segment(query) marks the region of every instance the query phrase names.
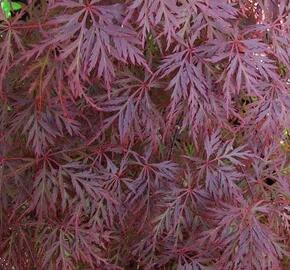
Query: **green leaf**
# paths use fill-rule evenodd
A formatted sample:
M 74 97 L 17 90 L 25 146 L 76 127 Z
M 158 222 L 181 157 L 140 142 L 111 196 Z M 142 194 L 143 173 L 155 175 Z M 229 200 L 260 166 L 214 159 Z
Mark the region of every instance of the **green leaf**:
M 16 2 L 12 2 L 12 10 L 16 11 L 21 9 L 22 8 L 21 4 L 20 4 Z
M 1 3 L 1 8 L 4 14 L 4 15 L 7 19 L 11 17 L 11 11 L 16 11 L 21 9 L 22 8 L 21 4 L 20 4 L 16 2 L 11 2 L 8 0 L 2 0 Z

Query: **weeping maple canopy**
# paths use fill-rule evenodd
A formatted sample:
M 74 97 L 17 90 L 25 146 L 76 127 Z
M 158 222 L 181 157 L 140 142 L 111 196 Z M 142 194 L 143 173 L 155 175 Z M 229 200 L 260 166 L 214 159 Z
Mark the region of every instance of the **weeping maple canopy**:
M 290 46 L 290 0 L 113 0 L 21 0 L 22 4 L 2 0 L 0 16 L 0 269 L 11 270 L 79 270 L 84 269 L 117 270 L 289 270 L 290 228 L 290 133 Z

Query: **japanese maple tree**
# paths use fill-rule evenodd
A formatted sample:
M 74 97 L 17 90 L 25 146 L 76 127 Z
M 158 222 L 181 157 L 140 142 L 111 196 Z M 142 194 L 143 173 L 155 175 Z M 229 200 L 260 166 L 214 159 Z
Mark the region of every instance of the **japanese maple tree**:
M 290 267 L 290 0 L 33 0 L 9 1 L 0 0 L 0 269 L 7 270 L 119 270 L 286 270 Z

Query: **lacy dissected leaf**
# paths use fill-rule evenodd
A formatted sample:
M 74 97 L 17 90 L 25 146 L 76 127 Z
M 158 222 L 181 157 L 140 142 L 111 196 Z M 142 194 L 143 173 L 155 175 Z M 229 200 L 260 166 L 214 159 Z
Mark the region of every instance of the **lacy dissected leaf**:
M 254 160 L 252 165 L 253 169 L 250 174 L 247 174 L 249 184 L 254 191 L 255 189 L 256 197 L 258 197 L 258 193 L 262 198 L 269 200 L 274 200 L 288 197 L 290 192 L 289 187 L 289 175 L 283 171 L 287 165 L 287 161 L 284 154 L 278 153 L 277 148 L 281 147 L 273 144 L 263 149 L 257 148 L 256 153 L 259 159 Z
M 21 6 L 21 10 L 10 10 L 6 19 L 0 7 L 0 268 L 6 270 L 122 270 L 289 270 L 290 246 L 290 123 L 289 118 L 290 98 L 289 0 L 48 0 L 21 0 L 16 5 L 6 0 L 1 3 Z
M 253 31 L 258 31 L 258 32 L 266 43 L 271 45 L 273 52 L 279 61 L 280 62 L 287 66 L 289 70 L 289 46 L 288 48 L 289 40 L 289 23 L 285 19 L 287 12 L 287 7 L 285 1 L 280 1 L 285 3 L 280 3 L 280 11 L 281 13 L 275 21 L 267 21 L 262 24 L 254 25 L 253 27 Z
M 55 216 L 60 211 L 64 212 L 67 210 L 77 206 L 85 213 L 91 215 L 95 215 L 95 219 L 101 215 L 103 219 L 107 222 L 113 218 L 114 213 L 111 211 L 106 211 L 108 203 L 112 208 L 115 203 L 110 194 L 103 189 L 101 183 L 98 179 L 97 175 L 91 171 L 88 167 L 81 163 L 77 162 L 71 162 L 64 164 L 60 164 L 51 157 L 48 157 L 36 175 L 33 191 L 30 209 L 36 209 L 37 214 L 40 218 L 50 216 Z
M 182 4 L 178 13 L 178 22 L 180 27 L 178 32 L 181 37 L 185 37 L 188 35 L 200 35 L 200 31 L 203 28 L 207 29 L 206 33 L 208 37 L 218 36 L 220 32 L 222 32 L 230 30 L 232 26 L 229 22 L 229 19 L 233 19 L 237 16 L 237 11 L 228 1 L 222 0 L 213 1 L 213 0 L 208 1 L 196 0 L 186 0 L 182 2 L 181 0 Z M 198 32 L 193 32 L 196 28 L 199 30 Z
M 154 27 L 161 25 L 163 28 L 161 34 L 165 34 L 167 41 L 169 45 L 176 33 L 175 32 L 178 25 L 177 15 L 179 9 L 176 4 L 176 1 L 170 0 L 138 0 L 136 1 L 131 1 L 131 2 L 128 8 L 128 14 L 126 19 L 137 23 L 143 46 L 149 33 L 153 32 Z
M 208 101 L 208 88 L 207 81 L 203 73 L 203 64 L 195 50 L 195 49 L 188 45 L 180 48 L 177 47 L 175 52 L 165 57 L 159 67 L 158 71 L 161 75 L 161 79 L 168 76 L 173 75 L 172 79 L 168 82 L 168 89 L 172 90 L 170 108 L 168 119 L 170 125 L 175 118 L 176 122 L 176 113 L 180 104 L 184 105 L 180 108 L 186 108 L 188 114 L 191 118 L 189 122 L 190 124 L 195 121 L 199 121 L 198 117 L 204 118 L 205 105 L 204 103 Z M 196 134 L 196 131 L 192 132 Z
M 75 96 L 82 96 L 84 91 L 83 87 L 83 83 L 90 75 L 94 74 L 104 81 L 108 89 L 109 88 L 115 75 L 114 66 L 114 59 L 127 63 L 136 64 L 146 66 L 142 53 L 137 47 L 142 43 L 137 39 L 133 29 L 121 24 L 122 10 L 122 6 L 118 5 L 111 5 L 103 6 L 97 3 L 100 1 L 79 2 L 71 1 L 57 1 L 55 8 L 60 7 L 67 9 L 75 10 L 73 14 L 60 15 L 51 21 L 59 26 L 54 31 L 55 34 L 51 42 L 54 44 L 61 44 L 61 58 L 70 62 L 67 73 L 72 78 L 70 85 L 74 91 Z
M 280 269 L 279 259 L 285 254 L 284 247 L 280 242 L 281 240 L 264 224 L 264 220 L 270 212 L 269 207 L 261 202 L 259 202 L 252 205 L 245 204 L 241 207 L 224 204 L 221 209 L 213 210 L 214 218 L 217 218 L 218 222 L 218 226 L 214 229 L 212 237 L 216 239 L 218 233 L 221 235 L 219 239 L 223 254 L 217 265 L 217 269 L 244 269 L 250 267 L 254 267 L 259 270 L 272 268 Z
M 160 114 L 150 96 L 150 91 L 158 91 L 161 86 L 155 78 L 147 74 L 144 79 L 140 79 L 132 74 L 130 73 L 126 73 L 116 81 L 116 85 L 113 89 L 110 97 L 105 96 L 104 100 L 100 101 L 102 105 L 103 111 L 110 113 L 111 115 L 103 120 L 102 128 L 98 130 L 96 135 L 90 142 L 95 140 L 107 129 L 116 123 L 119 134 L 120 141 L 124 143 L 137 136 L 142 140 L 149 139 L 153 146 L 157 144 L 159 140 L 159 131 L 163 126 L 163 120 Z
M 24 49 L 23 45 L 22 44 L 21 34 L 18 30 L 13 28 L 14 24 L 16 24 L 19 18 L 20 17 L 16 17 L 11 23 L 5 20 L 6 21 L 1 21 L 0 28 L 0 94 L 2 95 L 3 90 L 8 87 L 7 86 L 7 81 L 6 83 L 6 87 L 4 87 L 8 69 L 9 69 L 17 51 L 20 51 Z
M 0 235 L 2 239 L 6 239 L 3 241 L 1 241 L 0 247 L 0 251 L 2 255 L 0 262 L 0 266 L 4 267 L 8 265 L 13 265 L 18 268 L 25 267 L 27 269 L 33 267 L 33 261 L 36 261 L 33 244 L 31 240 L 32 238 L 31 232 L 33 228 L 25 224 L 24 220 L 13 219 L 13 220 L 6 224 L 7 225 L 9 224 L 10 227 L 7 226 L 6 231 L 3 232 L 2 229 Z
M 137 166 L 141 168 L 133 182 L 129 186 L 133 192 L 129 193 L 127 199 L 131 205 L 135 208 L 137 208 L 137 212 L 142 210 L 142 218 L 145 222 L 151 215 L 153 211 L 155 203 L 154 194 L 158 194 L 159 189 L 160 189 L 167 185 L 174 180 L 174 176 L 177 174 L 178 168 L 176 164 L 172 162 L 168 161 L 164 161 L 159 163 L 152 163 L 149 161 L 150 155 L 143 157 L 137 154 L 138 153 L 134 153 L 134 160 L 129 163 Z
M 40 251 L 40 255 L 44 255 L 45 259 L 41 265 L 41 269 L 52 269 L 56 267 L 59 269 L 74 269 L 76 265 L 80 266 L 82 262 L 91 267 L 103 267 L 104 270 L 110 264 L 104 256 L 105 255 L 104 250 L 106 241 L 110 240 L 110 235 L 107 233 L 102 233 L 95 228 L 81 224 L 81 220 L 77 220 L 73 225 L 69 219 L 68 223 L 59 227 L 57 223 L 50 226 L 46 226 L 42 228 L 40 241 L 42 243 Z
M 205 184 L 206 189 L 215 196 L 232 196 L 237 197 L 237 199 L 241 198 L 241 192 L 236 183 L 242 178 L 243 174 L 237 168 L 241 166 L 245 166 L 242 162 L 255 156 L 248 150 L 246 150 L 245 146 L 240 146 L 234 149 L 233 141 L 222 142 L 220 132 L 221 131 L 217 130 L 215 132 L 205 138 L 204 145 L 205 154 L 204 158 L 197 158 L 187 157 L 196 163 L 198 174 L 198 178 L 200 182 Z
M 175 188 L 172 193 L 166 196 L 163 203 L 166 208 L 159 216 L 155 218 L 154 235 L 161 237 L 167 237 L 171 235 L 175 238 L 175 243 L 176 245 L 179 241 L 183 241 L 186 236 L 187 232 L 189 228 L 193 229 L 199 225 L 199 221 L 195 217 L 194 213 L 195 213 L 203 208 L 209 198 L 206 192 L 198 188 L 193 188 L 190 187 L 186 188 Z
M 273 135 L 279 133 L 278 129 L 279 130 L 283 130 L 284 127 L 290 126 L 290 120 L 289 111 L 290 105 L 289 88 L 285 82 L 281 81 L 274 81 L 274 80 L 270 83 L 265 83 L 261 82 L 260 85 L 261 93 L 263 93 L 261 98 L 258 98 L 255 102 L 251 103 L 247 106 L 248 117 L 252 117 L 246 122 L 253 122 L 256 127 L 258 127 L 259 131 L 265 134 L 263 137 L 263 141 L 269 141 Z
M 11 124 L 11 132 L 16 132 L 21 131 L 20 137 L 22 135 L 27 137 L 26 145 L 34 151 L 36 155 L 41 155 L 47 150 L 49 145 L 54 145 L 57 137 L 64 136 L 64 133 L 69 133 L 67 134 L 74 135 L 79 134 L 79 124 L 76 120 L 63 116 L 63 112 L 58 112 L 47 108 L 44 112 L 38 112 L 33 105 L 20 107 L 22 108 L 21 113 L 16 113 Z
M 222 72 L 219 80 L 223 83 L 223 90 L 225 94 L 226 102 L 229 103 L 232 96 L 240 92 L 241 89 L 246 89 L 249 96 L 260 96 L 262 95 L 259 89 L 259 83 L 263 81 L 269 81 L 272 79 L 278 79 L 276 71 L 275 62 L 267 56 L 268 46 L 259 39 L 246 39 L 242 37 L 243 33 L 239 33 L 238 29 L 233 29 L 232 38 L 230 41 L 226 41 L 219 39 L 214 40 L 208 44 L 210 46 L 205 49 L 205 53 L 211 55 L 208 58 L 213 64 L 222 66 Z
M 65 113 L 67 113 L 67 108 L 68 104 L 66 102 L 67 99 L 71 99 L 70 94 L 68 91 L 67 83 L 64 82 L 64 75 L 67 65 L 58 56 L 59 52 L 59 48 L 56 46 L 49 47 L 44 41 L 43 43 L 33 47 L 29 50 L 25 51 L 20 58 L 15 61 L 14 65 L 24 62 L 28 63 L 28 68 L 23 75 L 21 82 L 27 86 L 29 94 L 33 96 L 37 103 L 38 109 L 41 110 L 44 105 L 46 100 L 50 98 L 53 99 L 56 95 L 58 98 L 58 103 L 59 101 Z M 30 77 L 34 77 L 33 81 L 29 80 Z

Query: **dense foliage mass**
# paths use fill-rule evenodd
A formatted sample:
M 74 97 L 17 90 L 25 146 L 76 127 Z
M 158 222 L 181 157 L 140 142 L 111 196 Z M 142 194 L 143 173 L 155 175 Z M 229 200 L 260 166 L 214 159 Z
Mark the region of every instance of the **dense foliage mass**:
M 0 13 L 0 259 L 0 269 L 29 270 L 99 269 L 104 270 L 274 270 L 290 268 L 290 176 L 289 172 L 290 126 L 290 0 L 95 0 L 30 0 L 10 16 Z

